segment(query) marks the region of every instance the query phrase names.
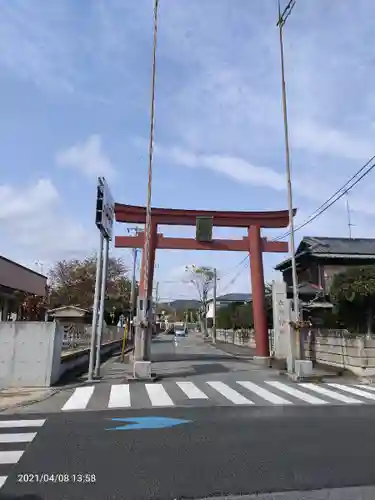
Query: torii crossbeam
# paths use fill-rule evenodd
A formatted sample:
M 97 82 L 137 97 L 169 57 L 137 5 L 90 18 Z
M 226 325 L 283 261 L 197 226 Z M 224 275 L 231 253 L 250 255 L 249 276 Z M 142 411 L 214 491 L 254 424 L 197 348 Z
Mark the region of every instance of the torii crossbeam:
M 153 282 L 153 275 L 156 249 L 207 250 L 234 251 L 244 251 L 250 254 L 250 267 L 253 311 L 256 345 L 256 354 L 260 357 L 269 357 L 268 330 L 265 307 L 264 278 L 262 253 L 267 252 L 288 253 L 288 243 L 280 241 L 269 241 L 261 236 L 261 228 L 286 228 L 289 223 L 289 216 L 288 211 L 251 212 L 225 211 L 190 210 L 159 208 L 154 207 L 152 211 L 149 262 L 149 289 L 144 291 L 144 278 L 141 271 L 139 290 L 140 297 L 151 297 Z M 209 242 L 200 242 L 193 238 L 186 238 L 166 237 L 157 232 L 158 225 L 170 225 L 195 226 L 198 218 L 212 218 L 213 227 L 247 228 L 247 236 L 240 239 L 214 239 Z M 120 204 L 115 203 L 115 216 L 117 222 L 139 224 L 145 224 L 146 218 L 146 211 L 145 207 Z M 133 236 L 115 236 L 115 248 L 144 248 L 144 232 L 142 231 Z M 142 262 L 141 270 L 145 269 Z

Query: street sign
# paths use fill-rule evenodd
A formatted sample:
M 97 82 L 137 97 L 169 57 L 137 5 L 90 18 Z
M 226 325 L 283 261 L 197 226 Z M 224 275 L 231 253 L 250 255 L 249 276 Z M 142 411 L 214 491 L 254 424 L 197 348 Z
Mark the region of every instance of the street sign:
M 96 224 L 99 229 L 105 237 L 111 240 L 112 238 L 114 218 L 114 201 L 108 186 L 104 178 L 99 176 L 98 181 L 97 189 L 96 210 Z
M 134 417 L 132 418 L 112 418 L 111 420 L 114 422 L 123 422 L 128 424 L 116 427 L 108 428 L 105 430 L 130 430 L 153 429 L 170 428 L 178 425 L 190 423 L 192 421 L 179 419 L 164 417 Z

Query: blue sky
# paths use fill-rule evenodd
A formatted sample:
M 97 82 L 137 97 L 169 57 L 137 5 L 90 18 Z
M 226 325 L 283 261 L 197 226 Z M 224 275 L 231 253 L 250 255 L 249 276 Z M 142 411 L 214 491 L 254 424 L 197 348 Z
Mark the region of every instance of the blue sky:
M 97 175 L 106 175 L 116 201 L 140 205 L 146 202 L 153 8 L 153 0 L 61 0 L 47 3 L 43 0 L 0 0 L 0 174 L 0 252 L 13 260 L 46 269 L 57 259 L 84 255 L 95 250 L 98 237 L 94 222 L 95 183 Z M 283 138 L 276 0 L 160 0 L 160 14 L 157 71 L 153 205 L 165 207 L 240 210 L 286 209 L 287 203 Z M 350 0 L 298 0 L 285 29 L 285 51 L 294 193 L 294 204 L 298 210 L 297 222 L 301 222 L 374 153 L 375 114 L 373 19 L 375 8 L 373 0 L 357 0 L 355 8 Z M 235 266 L 246 256 L 240 254 L 166 251 L 157 253 L 157 274 L 162 299 L 192 297 L 193 291 L 181 283 L 185 264 L 216 265 L 221 275 L 219 293 L 249 290 L 249 268 Z M 350 195 L 354 237 L 375 237 L 374 175 L 370 174 Z M 345 204 L 343 200 L 297 235 L 297 242 L 305 235 L 348 236 Z M 266 280 L 276 277 L 272 267 L 285 256 L 267 254 L 264 259 Z M 160 228 L 165 235 L 194 235 L 194 228 Z M 214 230 L 217 236 L 242 237 L 241 230 Z M 130 251 L 116 250 L 130 263 Z M 116 234 L 124 234 L 125 228 L 117 225 Z M 273 236 L 281 232 L 275 231 L 264 234 Z

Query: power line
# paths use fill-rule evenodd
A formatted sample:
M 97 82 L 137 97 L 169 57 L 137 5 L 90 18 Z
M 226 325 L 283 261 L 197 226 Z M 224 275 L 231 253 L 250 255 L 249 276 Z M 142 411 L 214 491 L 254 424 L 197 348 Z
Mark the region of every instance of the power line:
M 375 155 L 369 159 L 351 178 L 323 203 L 316 209 L 308 219 L 295 228 L 295 231 L 297 231 L 309 224 L 321 215 L 326 211 L 351 190 L 366 176 L 375 168 L 375 163 L 368 167 L 369 164 L 375 159 Z M 277 241 L 282 239 L 288 236 L 290 233 L 289 231 L 273 239 L 273 241 Z M 352 182 L 355 178 L 356 180 Z M 350 185 L 348 184 L 353 183 Z
M 375 158 L 375 154 L 342 186 L 338 189 L 323 203 L 315 210 L 309 218 L 294 229 L 296 232 L 306 226 L 321 215 L 352 189 L 367 175 L 375 168 L 375 163 L 369 166 L 369 165 Z M 235 267 L 241 266 L 240 270 L 229 282 L 221 292 L 222 293 L 237 280 L 244 268 L 248 267 L 248 263 L 242 266 L 248 258 L 247 256 L 239 262 Z M 274 242 L 280 240 L 290 235 L 289 231 L 273 239 Z
M 230 286 L 235 283 L 242 273 L 245 268 L 249 267 L 248 254 L 241 262 L 240 264 L 242 264 L 241 268 L 235 275 L 226 285 L 223 290 L 222 288 L 220 291 L 221 294 L 225 292 L 229 287 Z M 245 264 L 243 263 L 246 261 L 247 261 Z M 220 284 L 219 287 L 220 289 Z

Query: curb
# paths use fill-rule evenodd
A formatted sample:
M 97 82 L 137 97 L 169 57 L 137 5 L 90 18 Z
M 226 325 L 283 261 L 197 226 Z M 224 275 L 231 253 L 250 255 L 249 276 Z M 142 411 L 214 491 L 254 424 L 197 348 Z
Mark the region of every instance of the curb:
M 51 391 L 46 395 L 44 395 L 39 398 L 35 399 L 29 400 L 12 405 L 4 406 L 0 406 L 0 413 L 9 410 L 15 410 L 19 408 L 27 407 L 27 406 L 39 403 L 47 400 L 53 396 L 59 393 L 72 388 L 82 387 L 87 385 L 87 381 L 81 381 L 74 384 L 69 384 L 66 388 L 65 386 L 61 387 L 50 388 L 46 388 L 46 391 Z M 129 347 L 129 351 L 125 350 L 125 354 L 127 354 L 133 350 L 133 347 Z
M 298 376 L 291 374 L 290 374 L 286 371 L 279 371 L 279 375 L 284 377 L 288 377 L 291 381 L 296 382 L 310 382 L 321 383 L 325 381 L 325 379 L 330 378 L 336 378 L 341 376 L 343 375 L 337 374 L 329 374 L 329 373 L 322 375 L 299 376 Z
M 56 389 L 51 392 L 50 392 L 46 395 L 41 396 L 40 398 L 29 400 L 11 405 L 5 406 L 0 406 L 0 413 L 9 410 L 13 410 L 24 407 L 42 402 L 48 400 L 49 398 L 62 391 L 62 389 Z

